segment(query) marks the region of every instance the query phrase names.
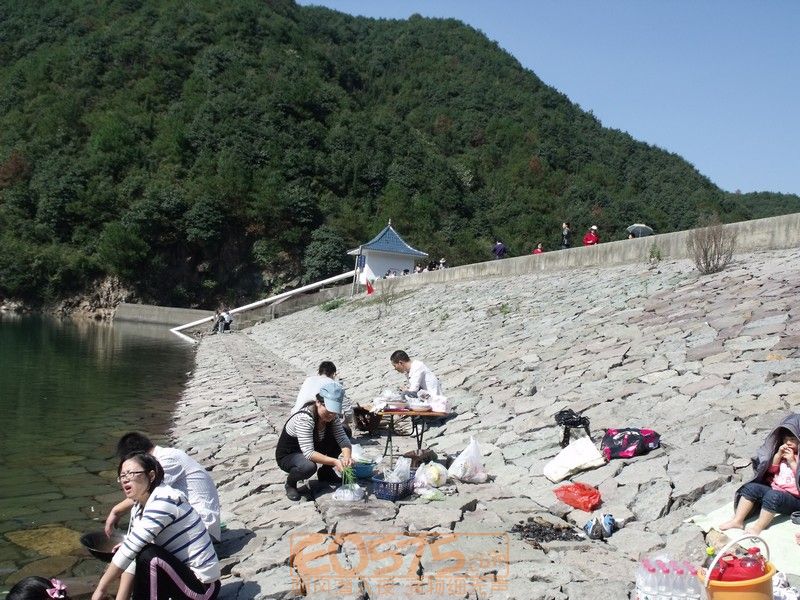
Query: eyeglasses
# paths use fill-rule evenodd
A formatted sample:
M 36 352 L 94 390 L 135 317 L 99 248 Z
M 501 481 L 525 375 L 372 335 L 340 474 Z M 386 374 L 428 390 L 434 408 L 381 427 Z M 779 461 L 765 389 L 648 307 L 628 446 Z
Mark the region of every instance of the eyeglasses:
M 138 471 L 131 471 L 120 473 L 117 478 L 117 482 L 127 481 L 136 476 L 147 472 L 143 470 Z

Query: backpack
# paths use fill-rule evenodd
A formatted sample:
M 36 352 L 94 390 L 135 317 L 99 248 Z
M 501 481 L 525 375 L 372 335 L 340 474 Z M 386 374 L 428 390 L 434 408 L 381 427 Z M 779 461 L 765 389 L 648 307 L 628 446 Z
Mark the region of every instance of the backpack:
M 607 460 L 614 458 L 629 458 L 645 454 L 654 449 L 660 447 L 660 435 L 652 429 L 624 428 L 622 429 L 607 429 L 601 443 L 601 450 Z

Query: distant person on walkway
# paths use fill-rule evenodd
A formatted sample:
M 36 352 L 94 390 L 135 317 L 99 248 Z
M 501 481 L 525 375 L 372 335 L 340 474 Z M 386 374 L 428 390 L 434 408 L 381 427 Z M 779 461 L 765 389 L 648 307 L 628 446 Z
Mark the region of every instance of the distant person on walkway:
M 35 576 L 28 576 L 16 583 L 10 590 L 6 600 L 49 600 L 54 599 L 65 600 L 69 600 L 66 584 L 57 579 L 47 579 L 43 577 Z
M 448 268 L 448 264 L 445 258 L 443 257 L 441 257 L 439 262 L 438 269 L 444 269 Z
M 307 377 L 303 382 L 297 396 L 296 401 L 292 409 L 290 414 L 294 414 L 303 408 L 307 404 L 312 403 L 316 401 L 316 397 L 322 387 L 330 383 L 336 382 L 337 368 L 331 361 L 323 361 L 318 368 L 318 374 Z M 343 395 L 342 404 L 343 414 L 342 419 L 344 423 L 350 423 L 353 419 L 353 406 L 343 389 Z M 352 434 L 345 425 L 345 430 L 350 438 Z
M 122 436 L 117 445 L 117 457 L 121 458 L 135 452 L 142 452 L 154 456 L 163 468 L 165 484 L 183 493 L 201 518 L 212 538 L 217 541 L 221 540 L 220 517 L 220 503 L 216 486 L 207 471 L 201 465 L 182 450 L 154 445 L 148 437 L 138 432 L 131 432 Z M 132 509 L 133 502 L 127 498 L 112 508 L 105 522 L 105 533 L 110 536 L 121 516 Z
M 210 332 L 213 334 L 219 331 L 221 332 L 222 330 L 221 322 L 224 320 L 221 316 L 221 309 L 216 309 L 212 318 L 212 326 Z
M 156 457 L 146 453 L 133 453 L 121 460 L 118 469 L 118 480 L 127 499 L 133 505 L 129 530 L 100 580 L 92 596 L 92 600 L 102 600 L 110 596 L 109 592 L 113 581 L 120 579 L 117 599 L 150 600 L 213 600 L 219 594 L 221 569 L 211 538 L 200 517 L 182 492 L 163 483 L 164 472 Z
M 583 246 L 589 246 L 596 245 L 600 242 L 598 234 L 598 229 L 596 225 L 592 225 L 583 238 Z
M 758 535 L 768 527 L 777 514 L 790 515 L 796 511 L 800 511 L 800 480 L 798 476 L 798 451 L 800 447 L 800 414 L 793 413 L 784 418 L 777 427 L 769 434 L 753 459 L 755 472 L 755 476 L 736 490 L 734 503 L 736 512 L 733 518 L 719 526 L 720 530 L 745 528 L 744 521 L 754 509 L 761 506 L 757 521 L 746 528 L 746 532 Z
M 422 273 L 423 271 L 423 267 L 419 264 L 418 264 L 415 266 L 414 273 Z
M 492 253 L 495 259 L 503 259 L 508 254 L 508 250 L 505 244 L 501 240 L 496 240 L 496 241 L 492 249 Z
M 232 315 L 227 307 L 224 307 L 221 314 L 221 325 L 220 332 L 230 332 L 233 319 Z
M 309 479 L 316 472 L 319 481 L 338 485 L 342 479 L 334 472 L 334 468 L 341 470 L 353 463 L 351 456 L 351 443 L 343 428 L 341 420 L 344 391 L 341 385 L 335 382 L 330 382 L 323 386 L 316 395 L 315 402 L 307 404 L 287 420 L 279 437 L 276 450 L 276 460 L 279 467 L 288 474 L 285 486 L 286 496 L 293 501 L 300 501 L 301 495 L 297 487 L 299 481 Z M 316 465 L 321 465 L 318 471 Z
M 570 226 L 570 222 L 563 222 L 562 225 L 561 241 L 561 245 L 562 249 L 567 249 L 571 247 L 572 232 Z
M 540 241 L 532 252 L 532 254 L 542 254 L 543 252 L 543 245 Z
M 390 361 L 395 370 L 400 373 L 405 374 L 408 378 L 408 383 L 405 391 L 411 393 L 416 393 L 422 390 L 425 390 L 432 394 L 442 395 L 441 385 L 439 381 L 432 371 L 421 361 L 417 360 L 411 360 L 406 352 L 401 350 L 396 350 L 390 357 Z

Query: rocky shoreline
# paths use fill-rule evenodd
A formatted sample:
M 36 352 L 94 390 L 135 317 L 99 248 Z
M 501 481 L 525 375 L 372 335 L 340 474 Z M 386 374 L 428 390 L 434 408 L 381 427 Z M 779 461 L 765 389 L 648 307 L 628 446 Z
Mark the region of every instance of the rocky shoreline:
M 195 371 L 177 408 L 174 434 L 179 443 L 210 468 L 220 488 L 227 531 L 221 554 L 226 557 L 223 598 L 291 598 L 303 587 L 310 597 L 385 598 L 422 594 L 438 597 L 503 598 L 627 598 L 633 589 L 634 562 L 640 553 L 663 548 L 679 556 L 703 546 L 702 531 L 683 520 L 726 503 L 749 470 L 749 457 L 775 423 L 800 402 L 800 309 L 795 308 L 800 286 L 800 259 L 793 250 L 740 255 L 726 271 L 701 278 L 688 261 L 662 262 L 656 271 L 638 265 L 489 279 L 423 288 L 389 298 L 360 298 L 327 313 L 316 307 L 235 334 L 205 338 L 198 347 Z M 402 381 L 389 365 L 388 355 L 398 347 L 423 360 L 440 375 L 458 416 L 429 431 L 425 443 L 441 455 L 461 451 L 472 435 L 479 441 L 492 481 L 484 484 L 454 484 L 443 502 L 427 504 L 418 499 L 395 503 L 370 498 L 355 508 L 334 504 L 328 491 L 312 485 L 306 500 L 294 504 L 283 496 L 283 475 L 273 462 L 277 436 L 301 381 L 321 360 L 334 360 L 353 400 L 363 403 Z M 599 487 L 604 499 L 600 512 L 612 514 L 625 526 L 605 542 L 578 540 L 529 543 L 510 531 L 529 517 L 557 528 L 580 526 L 591 516 L 558 502 L 541 469 L 558 452 L 561 433 L 552 416 L 563 407 L 588 415 L 596 442 L 605 427 L 652 427 L 662 435 L 663 448 L 643 457 L 616 461 L 573 478 Z M 449 540 L 465 557 L 498 545 L 509 552 L 504 565 L 471 564 L 449 577 L 452 589 L 433 586 L 443 573 L 427 541 L 411 548 L 408 537 Z M 294 568 L 304 556 L 293 541 L 315 532 L 320 565 L 340 564 L 344 592 L 319 584 L 330 574 L 302 579 Z M 380 534 L 381 554 L 367 559 L 357 543 L 367 533 Z M 388 564 L 411 565 L 414 577 L 382 579 L 377 573 Z M 376 449 L 383 439 L 365 442 Z

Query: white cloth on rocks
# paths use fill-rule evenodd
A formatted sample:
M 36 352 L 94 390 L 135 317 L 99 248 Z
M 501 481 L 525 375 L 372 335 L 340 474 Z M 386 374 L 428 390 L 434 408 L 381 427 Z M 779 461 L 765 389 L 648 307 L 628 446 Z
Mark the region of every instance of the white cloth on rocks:
M 581 437 L 574 440 L 545 465 L 542 473 L 553 483 L 559 482 L 577 472 L 605 465 L 605 459 L 589 437 Z
M 204 467 L 180 449 L 155 446 L 152 454 L 159 462 L 164 470 L 165 475 L 164 480 L 165 484 L 183 493 L 187 498 L 190 504 L 200 515 L 211 537 L 217 540 L 221 540 L 220 509 L 220 502 L 216 487 L 211 477 Z

